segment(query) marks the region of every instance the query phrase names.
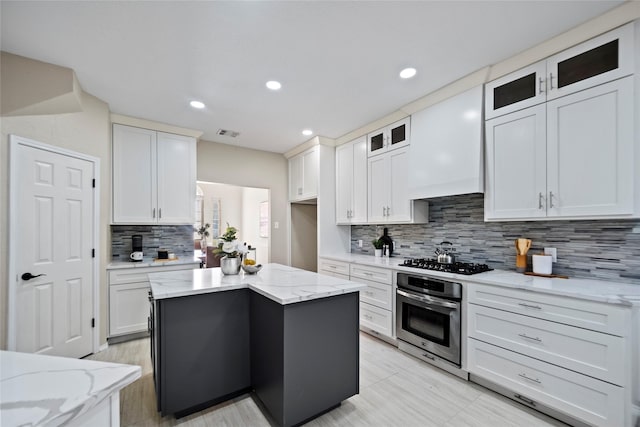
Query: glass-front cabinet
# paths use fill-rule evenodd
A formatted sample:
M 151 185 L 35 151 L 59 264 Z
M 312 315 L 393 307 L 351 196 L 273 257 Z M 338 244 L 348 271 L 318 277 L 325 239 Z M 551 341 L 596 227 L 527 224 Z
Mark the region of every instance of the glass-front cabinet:
M 500 116 L 611 81 L 633 73 L 634 41 L 633 22 L 561 52 L 555 55 L 486 84 L 485 113 L 487 119 Z
M 410 117 L 406 118 L 368 134 L 367 138 L 368 156 L 372 156 L 384 153 L 390 150 L 403 147 L 408 145 L 410 141 Z

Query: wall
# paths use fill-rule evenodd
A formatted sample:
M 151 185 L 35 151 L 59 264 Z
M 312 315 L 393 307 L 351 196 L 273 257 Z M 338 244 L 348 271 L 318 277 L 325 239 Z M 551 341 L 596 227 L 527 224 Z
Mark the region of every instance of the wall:
M 0 271 L 6 274 L 7 268 L 7 251 L 8 203 L 8 135 L 13 134 L 96 157 L 100 159 L 100 175 L 96 185 L 100 191 L 99 256 L 100 304 L 99 323 L 100 343 L 106 342 L 107 330 L 107 308 L 108 300 L 107 293 L 106 266 L 110 259 L 110 232 L 109 228 L 111 199 L 111 186 L 110 181 L 111 161 L 110 126 L 108 104 L 86 93 L 82 93 L 82 112 L 50 115 L 1 117 L 0 172 L 0 234 Z M 0 348 L 6 349 L 7 326 L 7 294 L 6 277 L 2 277 L 0 289 Z
M 309 204 L 291 203 L 291 266 L 302 269 L 315 272 L 317 271 L 317 242 L 318 238 L 317 227 L 317 205 Z
M 280 154 L 248 149 L 225 144 L 201 140 L 198 144 L 197 155 L 198 166 L 197 171 L 197 180 L 203 181 L 266 189 L 270 190 L 271 214 L 271 262 L 283 264 L 287 264 L 287 246 L 288 238 L 286 230 L 288 196 L 287 191 L 287 162 L 285 157 Z M 274 227 L 277 222 L 278 228 Z
M 137 234 L 142 236 L 143 246 L 143 253 L 145 257 L 149 257 L 156 258 L 158 249 L 167 249 L 170 253 L 174 253 L 178 258 L 185 259 L 193 258 L 194 243 L 193 240 L 193 225 L 158 225 L 154 226 L 136 225 L 111 225 L 111 252 L 113 261 L 129 261 L 129 256 L 132 251 L 132 241 L 131 236 Z
M 242 195 L 243 202 L 242 221 L 242 232 L 243 240 L 256 249 L 256 261 L 260 264 L 264 264 L 269 262 L 269 237 L 260 237 L 260 211 L 261 203 L 269 200 L 269 191 L 264 189 L 248 188 L 243 188 Z
M 203 190 L 204 212 L 205 223 L 211 223 L 213 216 L 213 198 L 220 199 L 220 233 L 215 236 L 210 227 L 210 235 L 207 239 L 208 244 L 225 232 L 227 223 L 239 229 L 238 236 L 242 240 L 242 221 L 243 201 L 242 196 L 243 188 L 236 186 L 223 184 L 198 182 L 198 186 Z
M 474 194 L 430 199 L 430 223 L 420 225 L 398 225 L 388 226 L 390 236 L 394 241 L 399 264 L 403 257 L 433 257 L 437 244 L 444 240 L 452 242 L 456 248 L 459 261 L 488 263 L 491 268 L 515 271 L 515 239 L 521 237 L 533 239 L 529 254 L 542 252 L 544 247 L 557 247 L 558 261 L 553 267 L 554 273 L 578 277 L 609 280 L 617 282 L 640 284 L 640 220 L 537 221 L 505 222 L 484 222 L 483 194 Z M 373 254 L 371 239 L 382 234 L 382 226 L 352 226 L 351 252 Z M 363 249 L 357 248 L 358 238 L 364 241 Z

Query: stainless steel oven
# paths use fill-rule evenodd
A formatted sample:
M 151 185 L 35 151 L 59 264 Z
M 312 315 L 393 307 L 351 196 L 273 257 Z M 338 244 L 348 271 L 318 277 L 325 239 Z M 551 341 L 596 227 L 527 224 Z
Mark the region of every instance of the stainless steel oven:
M 400 341 L 399 349 L 407 350 L 407 346 L 402 346 L 403 342 L 409 343 L 423 354 L 416 354 L 416 350 L 408 352 L 432 361 L 443 360 L 457 368 L 461 368 L 461 314 L 462 284 L 416 274 L 397 273 L 396 315 L 396 331 L 397 337 Z

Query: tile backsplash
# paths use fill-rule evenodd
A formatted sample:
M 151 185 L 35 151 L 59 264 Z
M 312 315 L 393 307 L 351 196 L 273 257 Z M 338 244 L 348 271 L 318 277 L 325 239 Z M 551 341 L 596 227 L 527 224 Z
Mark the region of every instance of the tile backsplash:
M 112 259 L 115 261 L 128 261 L 130 253 L 132 252 L 132 241 L 131 236 L 135 234 L 142 235 L 143 241 L 143 252 L 145 256 L 156 257 L 158 248 L 166 249 L 173 253 L 178 257 L 193 257 L 194 243 L 193 225 L 159 225 L 155 226 L 135 225 L 111 225 L 112 251 Z
M 557 247 L 558 262 L 553 264 L 553 273 L 571 276 L 640 284 L 640 220 L 615 220 L 484 222 L 484 200 L 482 194 L 471 194 L 429 200 L 430 220 L 429 224 L 411 225 L 392 225 L 386 226 L 395 244 L 395 256 L 400 257 L 433 257 L 437 245 L 443 241 L 451 241 L 456 249 L 458 260 L 468 262 L 483 262 L 496 269 L 515 270 L 515 239 L 521 237 L 532 239 L 528 263 L 530 270 L 532 253 L 541 253 L 544 247 Z M 372 239 L 382 235 L 384 226 L 351 226 L 351 252 L 373 254 Z M 363 248 L 357 248 L 358 239 L 363 239 Z

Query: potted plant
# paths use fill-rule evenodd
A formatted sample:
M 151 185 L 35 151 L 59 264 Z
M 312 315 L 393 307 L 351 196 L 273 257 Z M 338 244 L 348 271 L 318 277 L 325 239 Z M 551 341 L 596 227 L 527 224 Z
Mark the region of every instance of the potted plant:
M 382 239 L 378 238 L 375 239 L 371 241 L 374 247 L 375 251 L 374 250 L 376 258 L 377 257 L 381 257 L 382 255 L 382 251 L 383 245 L 384 243 Z
M 242 255 L 247 252 L 247 248 L 246 244 L 239 244 L 237 240 L 237 228 L 230 226 L 227 222 L 227 227 L 224 234 L 218 238 L 220 241 L 217 248 L 213 249 L 213 253 L 217 256 L 221 257 L 220 266 L 223 273 L 229 275 L 238 274 L 241 267 Z
M 206 239 L 210 234 L 208 230 L 210 226 L 209 222 L 204 224 L 204 225 L 198 228 L 194 227 L 194 231 L 198 233 L 200 237 L 201 241 L 201 242 L 200 246 L 203 253 L 206 253 L 207 243 L 207 239 Z

